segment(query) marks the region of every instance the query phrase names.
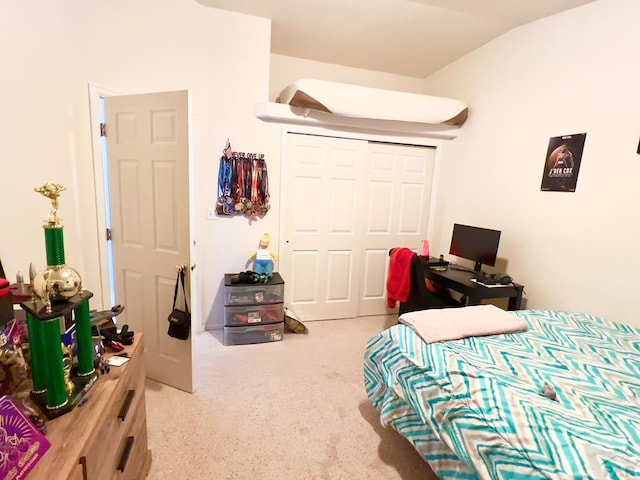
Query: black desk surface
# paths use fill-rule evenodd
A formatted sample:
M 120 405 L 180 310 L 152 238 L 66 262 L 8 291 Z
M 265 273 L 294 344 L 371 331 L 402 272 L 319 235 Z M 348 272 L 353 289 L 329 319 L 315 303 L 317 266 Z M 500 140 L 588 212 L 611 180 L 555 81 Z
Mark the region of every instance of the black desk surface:
M 438 271 L 432 268 L 428 268 L 426 259 L 423 259 L 424 264 L 425 276 L 430 279 L 437 282 L 441 285 L 461 293 L 466 296 L 475 303 L 481 299 L 500 298 L 521 297 L 523 286 L 515 283 L 507 286 L 502 286 L 488 287 L 472 281 L 477 276 L 477 272 L 453 269 L 449 266 L 446 271 Z

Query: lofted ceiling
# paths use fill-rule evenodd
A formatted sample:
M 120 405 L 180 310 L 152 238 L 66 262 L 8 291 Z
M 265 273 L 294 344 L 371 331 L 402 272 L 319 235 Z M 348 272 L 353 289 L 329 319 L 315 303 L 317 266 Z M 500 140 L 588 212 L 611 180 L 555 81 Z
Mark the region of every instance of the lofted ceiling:
M 588 3 L 595 0 L 195 0 L 204 6 L 272 19 L 271 53 L 412 77 L 423 78 L 517 26 Z

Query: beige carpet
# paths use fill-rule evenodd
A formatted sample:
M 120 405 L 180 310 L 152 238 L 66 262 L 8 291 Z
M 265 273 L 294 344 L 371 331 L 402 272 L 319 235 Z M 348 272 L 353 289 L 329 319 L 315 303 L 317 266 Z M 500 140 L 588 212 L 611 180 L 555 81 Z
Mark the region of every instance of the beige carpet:
M 395 322 L 395 317 L 362 317 L 364 318 L 307 323 L 310 333 L 306 335 L 287 334 L 282 342 L 237 346 L 222 346 L 221 331 L 205 332 L 195 336 L 196 392 L 192 395 L 147 380 L 147 407 L 149 442 L 153 457 L 149 480 L 175 479 L 202 480 L 248 479 L 265 480 L 357 480 L 396 479 L 411 480 L 436 478 L 411 445 L 394 431 L 380 427 L 378 414 L 367 399 L 363 384 L 363 355 L 365 344 L 370 337 Z

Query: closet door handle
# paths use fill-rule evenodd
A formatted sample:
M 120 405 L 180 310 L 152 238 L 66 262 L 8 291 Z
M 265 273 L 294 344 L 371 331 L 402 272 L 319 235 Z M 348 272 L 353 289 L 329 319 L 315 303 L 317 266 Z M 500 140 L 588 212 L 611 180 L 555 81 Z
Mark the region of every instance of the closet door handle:
M 130 435 L 127 439 L 123 453 L 118 464 L 117 471 L 124 472 L 133 447 L 134 441 L 134 437 Z
M 120 411 L 117 418 L 124 422 L 132 402 L 133 398 L 135 394 L 135 390 L 129 390 L 121 407 Z

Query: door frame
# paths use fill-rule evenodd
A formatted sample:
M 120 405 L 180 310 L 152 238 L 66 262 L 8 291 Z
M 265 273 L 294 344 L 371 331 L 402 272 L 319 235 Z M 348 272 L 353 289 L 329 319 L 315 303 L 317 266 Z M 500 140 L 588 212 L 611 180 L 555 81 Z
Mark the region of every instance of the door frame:
M 111 282 L 109 274 L 108 246 L 106 236 L 106 205 L 107 199 L 104 184 L 105 179 L 104 172 L 104 164 L 105 160 L 102 147 L 100 108 L 100 98 L 109 96 L 124 95 L 124 93 L 89 83 L 88 87 L 89 92 L 90 122 L 93 164 L 95 201 L 96 209 L 98 247 L 102 302 L 101 309 L 111 308 L 110 299 L 112 295 Z
M 89 83 L 88 88 L 89 94 L 90 124 L 92 147 L 98 247 L 102 304 L 100 308 L 105 309 L 111 308 L 110 299 L 112 295 L 111 280 L 109 272 L 108 246 L 106 236 L 106 206 L 107 198 L 104 183 L 104 158 L 102 144 L 100 111 L 100 97 L 127 95 L 127 93 Z M 198 154 L 193 148 L 198 144 L 194 141 L 198 118 L 193 113 L 191 92 L 188 96 L 188 106 L 190 114 L 189 123 L 189 208 L 190 250 L 191 266 L 189 275 L 190 287 L 189 303 L 192 316 L 192 333 L 202 331 L 204 327 L 202 322 L 199 287 L 199 275 L 197 271 L 197 265 L 200 261 L 198 254 L 197 242 L 198 236 L 197 222 L 195 218 L 197 192 Z
M 427 240 L 433 245 L 433 234 L 439 186 L 440 166 L 442 161 L 444 140 L 433 138 L 407 136 L 379 133 L 372 131 L 353 131 L 346 129 L 339 129 L 293 125 L 282 125 L 281 130 L 281 148 L 280 197 L 282 206 L 285 195 L 284 191 L 289 167 L 287 160 L 289 154 L 287 138 L 287 134 L 298 134 L 328 137 L 333 137 L 366 141 L 372 141 L 409 146 L 430 147 L 435 149 L 434 160 L 433 177 L 427 226 Z M 283 218 L 284 209 L 281 205 L 280 212 L 279 238 L 286 238 L 285 227 L 286 223 Z M 277 254 L 281 257 L 283 253 L 280 246 Z M 363 292 L 358 292 L 359 297 Z

